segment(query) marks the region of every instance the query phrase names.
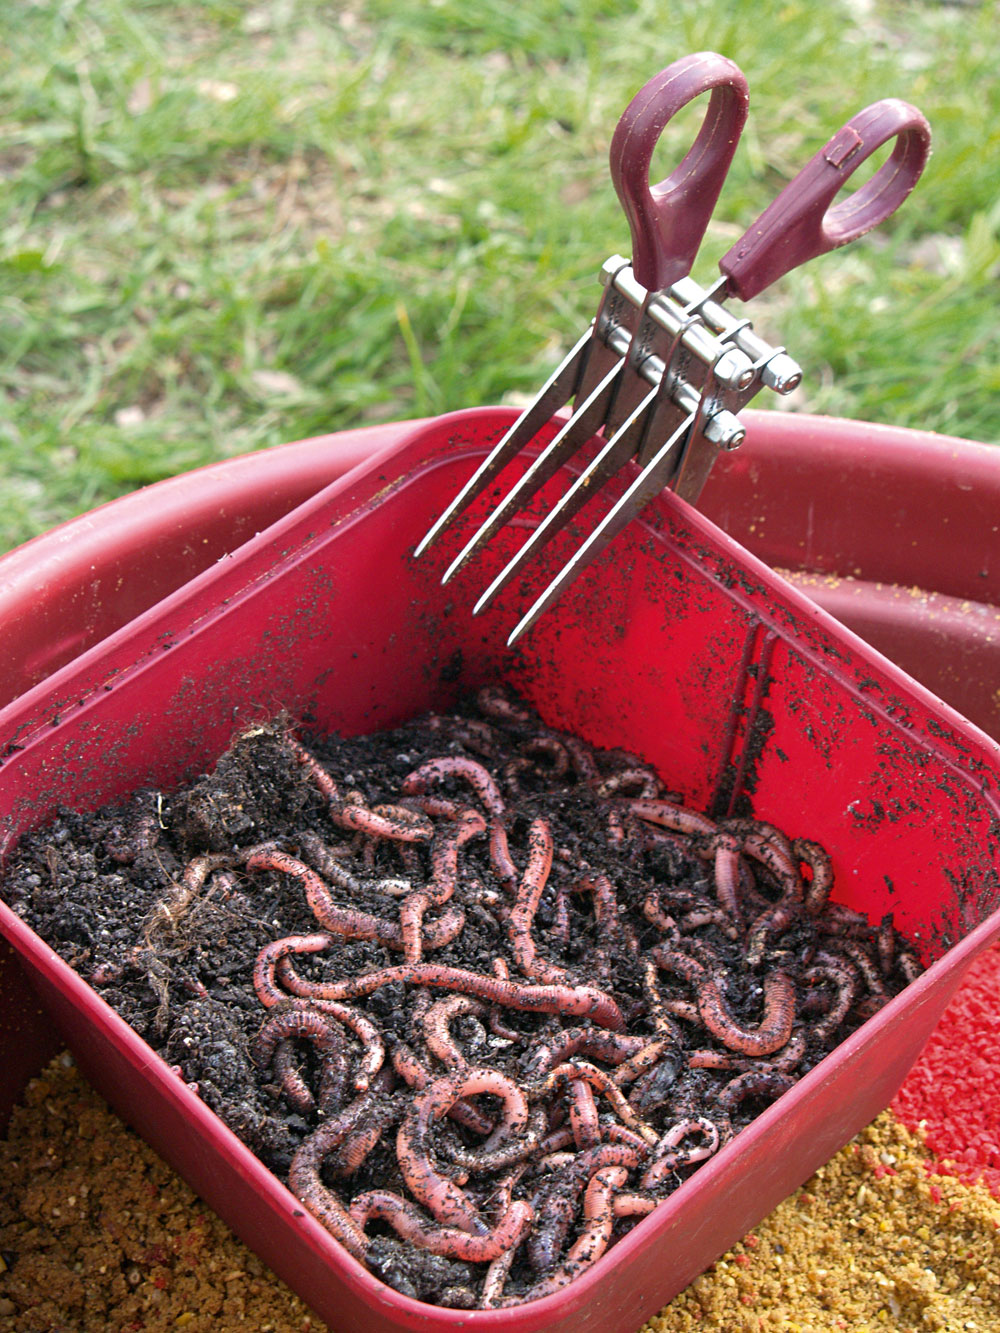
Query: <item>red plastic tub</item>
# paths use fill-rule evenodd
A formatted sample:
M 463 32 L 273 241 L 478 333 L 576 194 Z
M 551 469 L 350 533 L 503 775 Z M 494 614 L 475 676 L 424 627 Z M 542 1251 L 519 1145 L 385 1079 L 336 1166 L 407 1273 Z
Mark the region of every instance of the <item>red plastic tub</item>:
M 503 426 L 488 411 L 435 422 L 414 431 L 396 450 L 356 469 L 0 711 L 0 846 L 6 850 L 63 804 L 95 806 L 141 786 L 170 787 L 211 765 L 237 728 L 285 707 L 326 729 L 360 733 L 396 723 L 489 680 L 507 679 L 550 723 L 644 755 L 692 805 L 723 811 L 745 796 L 757 817 L 825 843 L 835 860 L 836 899 L 879 920 L 886 910 L 919 946 L 929 969 L 707 1164 L 589 1271 L 561 1293 L 512 1310 L 469 1313 L 427 1307 L 393 1292 L 354 1262 L 131 1030 L 15 916 L 0 907 L 0 924 L 52 1018 L 92 1082 L 263 1259 L 336 1329 L 634 1330 L 799 1184 L 890 1101 L 974 956 L 999 937 L 997 817 L 1000 807 L 1000 748 L 675 497 L 665 494 L 511 653 L 505 635 L 530 590 L 514 589 L 485 618 L 471 619 L 470 605 L 513 546 L 509 533 L 459 586 L 437 584 L 449 552 L 414 563 L 408 552 Z

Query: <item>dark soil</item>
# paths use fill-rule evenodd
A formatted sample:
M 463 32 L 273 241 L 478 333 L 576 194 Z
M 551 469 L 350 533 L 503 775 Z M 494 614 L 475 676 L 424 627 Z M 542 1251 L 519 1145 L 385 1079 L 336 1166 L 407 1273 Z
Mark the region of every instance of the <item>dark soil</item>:
M 378 886 L 404 878 L 416 889 L 430 876 L 427 847 L 401 856 L 398 846 L 334 827 L 326 799 L 287 743 L 288 725 L 281 720 L 240 736 L 211 773 L 176 794 L 140 790 L 123 806 L 82 813 L 64 810 L 53 824 L 24 840 L 8 867 L 2 893 L 13 909 L 104 997 L 279 1178 L 286 1181 L 290 1162 L 322 1116 L 289 1104 L 273 1069 L 257 1065 L 253 1048 L 267 1014 L 253 986 L 253 964 L 264 945 L 286 936 L 315 934 L 318 928 L 298 878 L 270 870 L 250 872 L 238 862 L 247 848 L 269 843 L 302 860 L 318 837 L 356 881 L 353 891 L 329 888 L 335 901 L 395 922 L 401 897 Z M 403 781 L 424 759 L 468 754 L 488 768 L 504 795 L 510 851 L 519 871 L 525 866 L 528 824 L 542 815 L 552 826 L 556 851 L 553 871 L 537 912 L 533 937 L 543 958 L 614 997 L 632 1035 L 657 1035 L 643 979 L 641 955 L 664 938 L 641 910 L 652 890 L 674 915 L 718 904 L 705 840 L 661 836 L 650 844 L 636 819 L 622 816 L 620 842 L 609 837 L 609 810 L 622 811 L 620 798 L 601 796 L 577 766 L 560 775 L 537 738 L 554 736 L 535 721 L 483 723 L 472 703 L 454 718 L 426 718 L 393 732 L 352 740 L 298 736 L 340 787 L 368 807 L 399 803 Z M 683 950 L 725 976 L 725 1000 L 736 1019 L 749 1028 L 760 1022 L 763 979 L 778 966 L 796 983 L 808 1040 L 794 1075 L 806 1072 L 871 1013 L 879 1000 L 863 993 L 841 1024 L 820 1042 L 810 1037 L 809 1021 L 832 1002 L 804 976 L 817 951 L 832 945 L 805 916 L 771 940 L 755 970 L 744 966 L 744 944 L 712 922 L 684 931 Z M 454 903 L 465 910 L 465 925 L 455 940 L 425 955 L 430 961 L 493 976 L 498 957 L 518 976 L 506 923 L 511 896 L 497 876 L 485 836 L 462 847 Z M 683 1115 L 708 1114 L 738 1069 L 690 1069 L 689 1051 L 726 1048 L 701 1027 L 680 1018 L 681 1040 L 632 1099 L 643 1120 L 660 1134 Z M 484 1267 L 429 1255 L 375 1223 L 367 1263 L 382 1279 L 407 1294 L 437 1304 L 474 1305 Z M 523 1083 L 532 1048 L 581 1019 L 503 1009 L 500 1023 L 461 1017 L 450 1028 L 469 1063 L 493 1067 Z M 394 1150 L 395 1127 L 415 1094 L 387 1070 L 381 1090 L 387 1132 L 351 1178 L 327 1180 L 345 1201 L 375 1186 L 405 1192 Z M 421 988 L 396 982 L 352 1003 L 378 1025 L 390 1055 L 400 1043 L 418 1051 L 435 1078 L 446 1072 L 426 1050 L 419 1022 Z M 315 979 L 359 976 L 401 961 L 401 955 L 372 940 L 356 939 L 294 961 L 299 976 Z M 620 919 L 600 924 L 589 894 L 556 895 L 557 888 L 580 867 L 606 874 L 615 887 Z M 506 1283 L 506 1297 L 523 1298 L 543 1276 L 519 1256 Z M 758 912 L 779 897 L 776 879 L 747 857 Z M 761 1091 L 738 1102 L 729 1115 L 733 1132 L 747 1124 L 775 1094 Z M 636 767 L 634 757 L 611 751 L 591 755 L 601 779 Z M 183 887 L 184 868 L 209 853 L 221 861 L 194 893 Z M 546 1178 L 546 1166 L 530 1159 L 513 1195 L 530 1201 Z M 308 1085 L 318 1087 L 321 1067 L 313 1044 L 299 1042 L 295 1058 Z M 660 971 L 661 996 L 694 1002 L 697 994 L 681 978 Z M 467 782 L 437 783 L 434 793 L 476 805 Z M 694 1168 L 682 1165 L 652 1192 L 664 1197 Z M 467 1188 L 484 1202 L 496 1181 L 474 1175 Z M 907 982 L 891 968 L 880 984 L 890 996 Z M 876 959 L 875 933 L 855 931 L 858 941 Z M 449 1125 L 454 1140 L 472 1147 L 477 1136 Z M 565 1111 L 552 1105 L 549 1128 L 558 1128 Z M 616 1237 L 635 1223 L 628 1217 L 617 1224 Z M 560 930 L 560 912 L 568 912 L 568 934 Z

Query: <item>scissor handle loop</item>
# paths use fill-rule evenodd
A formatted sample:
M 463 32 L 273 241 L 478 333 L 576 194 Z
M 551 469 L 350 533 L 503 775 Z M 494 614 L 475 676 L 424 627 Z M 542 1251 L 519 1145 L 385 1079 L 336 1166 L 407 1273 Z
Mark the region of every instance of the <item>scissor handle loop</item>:
M 898 99 L 884 99 L 864 109 L 846 123 L 794 178 L 718 264 L 727 281 L 727 293 L 748 300 L 784 274 L 815 257 L 850 242 L 888 218 L 912 191 L 929 158 L 931 138 L 928 122 L 916 108 Z M 868 182 L 836 204 L 832 202 L 854 171 L 880 147 L 895 136 L 896 142 L 892 153 Z
M 678 59 L 645 84 L 629 104 L 616 127 L 610 150 L 611 177 L 631 228 L 633 270 L 638 281 L 649 290 L 659 290 L 689 274 L 722 187 L 746 119 L 749 97 L 745 76 L 731 60 L 708 51 Z M 653 151 L 666 125 L 684 106 L 707 91 L 712 95 L 698 135 L 680 164 L 659 184 L 651 185 L 649 178 Z

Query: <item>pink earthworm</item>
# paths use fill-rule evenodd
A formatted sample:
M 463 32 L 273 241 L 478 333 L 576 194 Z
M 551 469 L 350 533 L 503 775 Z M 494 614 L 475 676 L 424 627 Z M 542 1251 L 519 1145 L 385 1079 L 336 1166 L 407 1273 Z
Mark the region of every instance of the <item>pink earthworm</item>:
M 781 901 L 762 912 L 751 924 L 746 935 L 744 947 L 744 961 L 749 968 L 756 968 L 762 962 L 769 940 L 786 932 L 800 919 L 802 909 L 799 901 L 782 897 Z
M 783 892 L 802 900 L 803 887 L 798 860 L 787 837 L 776 827 L 763 821 L 736 818 L 727 820 L 721 827 L 734 834 L 740 839 L 743 851 L 768 869 L 778 882 Z
M 328 812 L 332 821 L 340 827 L 365 834 L 371 837 L 403 842 L 423 842 L 433 837 L 433 825 L 424 815 L 401 806 L 383 805 L 371 807 L 345 797 L 332 777 L 306 749 L 291 735 L 286 734 L 285 741 L 293 756 L 306 770 L 310 778 L 328 802 Z
M 513 1245 L 490 1263 L 482 1287 L 478 1304 L 481 1309 L 494 1308 L 502 1295 L 504 1286 L 514 1259 L 516 1255 L 517 1245 Z M 526 1169 L 526 1164 L 520 1164 L 507 1174 L 497 1188 L 495 1196 L 496 1211 L 502 1215 L 508 1211 L 513 1201 L 513 1190 Z
M 277 967 L 290 953 L 317 953 L 329 948 L 333 945 L 335 937 L 327 933 L 316 933 L 308 936 L 288 936 L 265 945 L 258 954 L 253 971 L 253 984 L 257 995 L 263 1005 L 269 1007 L 288 1000 L 288 993 L 277 988 L 275 979 Z
M 655 1131 L 640 1118 L 625 1097 L 611 1075 L 587 1061 L 566 1061 L 547 1074 L 545 1078 L 531 1087 L 530 1094 L 533 1099 L 550 1092 L 561 1084 L 583 1081 L 594 1091 L 606 1097 L 621 1120 L 626 1126 L 642 1136 L 647 1143 L 655 1143 L 658 1137 Z
M 535 1225 L 527 1241 L 526 1251 L 529 1263 L 536 1272 L 543 1272 L 552 1268 L 557 1261 L 577 1209 L 579 1195 L 598 1172 L 611 1166 L 628 1171 L 637 1168 L 645 1156 L 627 1145 L 601 1143 L 575 1154 L 568 1164 L 556 1170 L 534 1196 Z
M 795 986 L 788 974 L 776 969 L 764 978 L 764 1014 L 760 1024 L 754 1028 L 743 1027 L 734 1019 L 727 1006 L 718 979 L 708 974 L 702 965 L 687 955 L 658 946 L 650 954 L 658 966 L 681 976 L 696 988 L 698 1012 L 706 1028 L 728 1048 L 749 1055 L 769 1055 L 784 1046 L 791 1034 L 795 1016 Z
M 619 1191 L 614 1197 L 613 1202 L 614 1218 L 644 1217 L 653 1211 L 659 1202 L 656 1198 L 636 1192 Z
M 477 691 L 476 704 L 479 710 L 486 716 L 500 722 L 514 727 L 534 724 L 535 718 L 527 708 L 513 700 L 503 688 L 498 686 L 486 686 Z
M 705 1160 L 713 1155 L 720 1147 L 720 1135 L 717 1126 L 705 1116 L 695 1116 L 680 1121 L 665 1132 L 660 1138 L 652 1159 L 640 1179 L 641 1189 L 650 1189 L 662 1184 L 671 1173 L 681 1167 Z M 684 1140 L 694 1134 L 701 1134 L 705 1141 L 701 1146 L 682 1147 Z
M 605 777 L 594 786 L 596 796 L 605 798 L 625 793 L 641 799 L 657 799 L 662 791 L 662 784 L 654 771 L 643 766 L 631 766 L 617 771 Z
M 523 1136 L 517 1139 L 505 1142 L 496 1147 L 469 1148 L 457 1143 L 448 1144 L 442 1149 L 450 1159 L 471 1174 L 479 1174 L 496 1171 L 526 1163 L 527 1159 L 539 1151 L 547 1129 L 548 1116 L 544 1108 L 539 1107 L 530 1111 L 528 1126 Z
M 570 1082 L 569 1123 L 575 1145 L 579 1149 L 585 1149 L 593 1146 L 601 1140 L 600 1126 L 597 1107 L 591 1087 L 585 1079 L 581 1078 Z
M 583 985 L 531 985 L 511 980 L 505 980 L 437 963 L 403 964 L 384 967 L 371 973 L 329 982 L 309 982 L 295 975 L 288 957 L 282 959 L 282 978 L 290 991 L 303 997 L 347 1000 L 365 997 L 384 986 L 396 982 L 463 993 L 509 1008 L 525 1012 L 559 1013 L 568 1017 L 590 1018 L 596 1025 L 616 1031 L 624 1030 L 625 1021 L 620 1009 L 611 996 L 595 987 Z
M 449 1031 L 449 1026 L 454 1019 L 465 1014 L 482 1018 L 486 1013 L 485 1005 L 465 994 L 453 994 L 440 999 L 430 1006 L 423 1017 L 425 1040 L 428 1050 L 444 1064 L 452 1068 L 465 1068 L 469 1063 L 455 1043 Z
M 448 738 L 485 757 L 491 757 L 496 753 L 497 744 L 494 729 L 486 722 L 481 719 L 468 719 L 455 716 L 445 717 L 440 715 L 430 714 L 427 719 L 429 729 L 447 734 Z
M 415 1098 L 398 1131 L 396 1147 L 399 1168 L 410 1191 L 432 1214 L 439 1223 L 456 1227 L 470 1234 L 486 1235 L 489 1229 L 469 1195 L 436 1169 L 431 1159 L 429 1138 L 432 1124 L 463 1098 L 485 1092 L 500 1098 L 504 1108 L 498 1129 L 491 1138 L 501 1130 L 505 1137 L 516 1138 L 523 1134 L 528 1125 L 529 1109 L 523 1094 L 514 1082 L 492 1068 L 470 1066 L 435 1081 Z
M 648 1038 L 579 1026 L 562 1029 L 555 1037 L 535 1045 L 525 1070 L 527 1078 L 534 1078 L 547 1073 L 558 1065 L 578 1054 L 619 1066 L 640 1054 L 649 1045 Z
M 458 811 L 454 817 L 454 827 L 436 836 L 431 849 L 431 861 L 432 881 L 425 891 L 430 902 L 435 906 L 441 907 L 451 898 L 456 886 L 458 871 L 458 854 L 462 845 L 486 831 L 486 822 L 477 810 L 466 807 Z
M 293 1001 L 273 1008 L 258 1034 L 251 1051 L 254 1062 L 264 1069 L 273 1064 L 288 1098 L 297 1109 L 304 1112 L 312 1111 L 316 1104 L 314 1097 L 292 1064 L 292 1044 L 295 1039 L 304 1039 L 311 1042 L 322 1059 L 322 1078 L 319 1105 L 322 1110 L 340 1095 L 346 1077 L 347 1063 L 344 1039 L 340 1029 L 318 1010 Z
M 357 1196 L 351 1204 L 350 1219 L 354 1227 L 362 1230 L 373 1217 L 386 1222 L 405 1240 L 434 1254 L 472 1263 L 490 1263 L 522 1242 L 533 1222 L 533 1211 L 528 1203 L 520 1201 L 513 1202 L 494 1227 L 479 1235 L 473 1235 L 457 1227 L 432 1221 L 422 1214 L 413 1203 L 399 1195 L 385 1189 L 375 1189 Z
M 530 757 L 543 756 L 549 761 L 547 771 L 550 778 L 560 778 L 568 772 L 570 765 L 570 756 L 566 746 L 560 738 L 552 735 L 539 735 L 532 738 L 523 745 L 522 750 L 523 754 Z
M 272 870 L 290 875 L 301 883 L 309 906 L 320 925 L 327 931 L 347 939 L 375 940 L 390 948 L 402 951 L 406 946 L 401 924 L 355 909 L 342 907 L 334 903 L 327 886 L 319 876 L 304 863 L 280 851 L 255 852 L 246 861 L 247 870 Z M 460 907 L 448 907 L 435 922 L 420 934 L 423 947 L 432 948 L 442 947 L 456 939 L 464 927 L 465 913 Z
M 816 916 L 826 907 L 833 884 L 833 870 L 831 858 L 826 850 L 816 841 L 799 838 L 792 841 L 791 850 L 793 855 L 799 863 L 809 867 L 810 877 L 805 886 L 804 895 L 805 910 L 811 916 Z
M 418 1090 L 424 1090 L 433 1080 L 433 1075 L 409 1046 L 399 1041 L 393 1048 L 391 1061 L 394 1071 L 411 1087 Z M 447 1112 L 449 1117 L 466 1128 L 481 1135 L 490 1134 L 494 1128 L 494 1122 L 471 1103 L 459 1100 Z
M 656 1065 L 667 1050 L 676 1047 L 678 1043 L 674 1036 L 652 1038 L 635 1038 L 640 1044 L 630 1057 L 618 1064 L 612 1075 L 614 1082 L 620 1086 L 630 1083 Z
M 721 1051 L 709 1049 L 689 1051 L 685 1062 L 690 1069 L 699 1068 L 745 1072 L 755 1069 L 764 1069 L 780 1072 L 793 1072 L 807 1053 L 808 1041 L 805 1030 L 795 1031 L 779 1054 L 769 1059 L 762 1059 L 739 1055 L 731 1051 Z M 810 1033 L 815 1038 L 819 1025 L 811 1025 Z
M 499 878 L 510 887 L 517 879 L 517 870 L 510 856 L 506 830 L 502 821 L 505 810 L 505 803 L 495 782 L 487 769 L 476 761 L 464 756 L 448 756 L 429 760 L 414 770 L 403 780 L 402 791 L 408 795 L 424 795 L 432 783 L 451 777 L 461 778 L 470 784 L 490 817 L 490 847 L 491 859 Z
M 678 931 L 684 935 L 708 925 L 715 925 L 727 938 L 736 941 L 740 938 L 739 926 L 735 923 L 730 915 L 721 908 L 706 907 L 702 909 L 695 909 L 684 914 L 676 923 Z
M 847 1016 L 858 995 L 858 976 L 849 962 L 825 951 L 818 951 L 812 965 L 802 974 L 808 986 L 813 987 L 826 983 L 834 990 L 832 1000 L 827 1001 L 823 1015 L 812 1027 L 812 1032 L 817 1039 L 825 1041 L 833 1034 Z
M 431 905 L 429 893 L 424 892 L 412 892 L 406 896 L 400 905 L 399 914 L 399 928 L 403 946 L 404 960 L 409 963 L 420 963 L 423 955 L 423 934 L 424 914 Z
M 893 915 L 890 911 L 884 915 L 877 930 L 875 942 L 879 966 L 883 975 L 887 977 L 891 975 L 894 966 L 896 943 Z
M 553 843 L 549 823 L 542 819 L 534 819 L 528 831 L 528 861 L 516 892 L 516 898 L 508 916 L 507 929 L 512 955 L 522 973 L 529 978 L 558 985 L 567 981 L 568 975 L 565 969 L 537 958 L 535 945 L 531 932 L 539 901 L 546 885 L 552 864 Z
M 794 1076 L 773 1070 L 763 1070 L 755 1069 L 742 1073 L 728 1082 L 717 1094 L 716 1103 L 723 1111 L 730 1112 L 749 1096 L 765 1096 L 773 1101 L 794 1085 L 797 1081 Z
M 859 941 L 845 940 L 840 943 L 840 950 L 859 970 L 872 995 L 885 1003 L 889 998 L 878 966 L 867 950 Z
M 716 830 L 716 824 L 706 816 L 689 808 L 663 799 L 625 798 L 623 802 L 624 807 L 641 820 L 685 835 L 713 835 Z
M 561 736 L 562 741 L 569 755 L 574 770 L 580 781 L 590 783 L 598 781 L 600 776 L 592 750 L 579 738 L 571 736 Z
M 738 924 L 742 919 L 740 893 L 741 843 L 733 832 L 721 828 L 712 840 L 714 859 L 714 874 L 717 897 L 722 910 Z
M 369 1100 L 370 1094 L 365 1092 L 336 1116 L 321 1122 L 317 1130 L 300 1145 L 291 1162 L 288 1180 L 289 1188 L 305 1207 L 345 1248 L 356 1259 L 363 1262 L 368 1248 L 368 1241 L 361 1226 L 352 1217 L 339 1198 L 319 1177 L 325 1157 L 338 1146 L 353 1128 Z
M 396 1099 L 374 1098 L 363 1110 L 357 1123 L 330 1154 L 327 1169 L 334 1177 L 348 1178 L 357 1172 L 382 1138 L 385 1131 L 400 1118 L 400 1107 Z
M 530 1290 L 530 1299 L 538 1299 L 562 1288 L 588 1268 L 604 1254 L 611 1240 L 615 1221 L 614 1198 L 628 1178 L 628 1169 L 618 1166 L 600 1167 L 587 1183 L 584 1192 L 583 1214 L 584 1224 L 562 1263 L 546 1278 Z

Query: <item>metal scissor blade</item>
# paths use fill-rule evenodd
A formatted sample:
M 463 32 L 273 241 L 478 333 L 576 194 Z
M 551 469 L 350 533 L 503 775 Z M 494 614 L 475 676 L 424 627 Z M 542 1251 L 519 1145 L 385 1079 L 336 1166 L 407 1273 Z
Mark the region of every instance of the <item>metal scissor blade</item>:
M 507 642 L 510 647 L 557 600 L 588 564 L 592 562 L 663 487 L 675 464 L 672 454 L 696 420 L 697 413 L 691 413 L 643 469 L 597 527 L 535 602 L 510 635 Z
M 422 555 L 461 511 L 475 500 L 489 485 L 493 479 L 562 407 L 573 399 L 586 367 L 593 338 L 592 325 L 581 337 L 543 386 L 532 402 L 528 405 L 436 521 L 415 549 L 415 557 Z
M 525 506 L 536 493 L 580 447 L 595 435 L 602 425 L 624 364 L 619 358 L 585 401 L 579 406 L 553 439 L 541 452 L 496 509 L 488 517 L 454 560 L 443 576 L 442 583 L 447 583 L 476 550 L 515 514 Z
M 606 481 L 618 472 L 637 451 L 637 438 L 643 432 L 645 415 L 657 397 L 659 389 L 655 387 L 645 398 L 575 480 L 519 550 L 492 582 L 473 608 L 473 615 L 485 611 L 495 598 L 518 574 L 527 562 L 561 531 Z

